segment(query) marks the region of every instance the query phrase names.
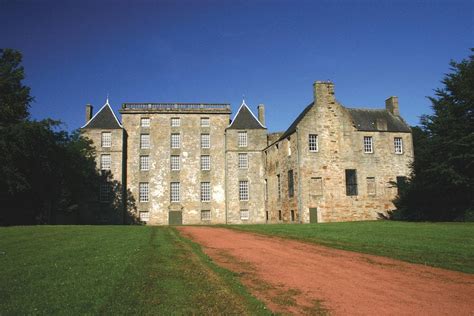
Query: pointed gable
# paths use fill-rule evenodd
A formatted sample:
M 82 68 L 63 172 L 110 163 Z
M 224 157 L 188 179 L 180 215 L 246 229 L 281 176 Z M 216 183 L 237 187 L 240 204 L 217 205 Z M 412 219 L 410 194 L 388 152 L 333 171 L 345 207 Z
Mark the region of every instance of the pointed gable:
M 122 127 L 111 107 L 108 101 L 103 106 L 82 128 L 99 129 L 121 129 Z
M 243 101 L 237 113 L 232 122 L 227 129 L 266 129 L 255 116 L 245 103 L 245 101 Z

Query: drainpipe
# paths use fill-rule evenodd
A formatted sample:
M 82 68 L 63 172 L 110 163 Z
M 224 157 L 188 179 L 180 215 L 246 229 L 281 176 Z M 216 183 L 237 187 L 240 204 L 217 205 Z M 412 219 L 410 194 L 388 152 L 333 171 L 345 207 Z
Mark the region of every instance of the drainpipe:
M 302 224 L 302 195 L 301 170 L 301 165 L 300 167 L 301 162 L 300 145 L 299 147 L 300 142 L 299 135 L 299 129 L 297 125 L 296 130 L 296 138 L 297 142 L 296 146 L 297 150 L 297 160 L 298 180 L 298 213 L 299 223 Z
M 228 163 L 227 154 L 228 156 L 227 149 L 227 139 L 226 135 L 227 133 L 225 130 L 224 134 L 225 148 L 225 168 L 224 172 L 225 180 L 225 223 L 227 226 L 228 220 L 228 177 L 227 175 Z

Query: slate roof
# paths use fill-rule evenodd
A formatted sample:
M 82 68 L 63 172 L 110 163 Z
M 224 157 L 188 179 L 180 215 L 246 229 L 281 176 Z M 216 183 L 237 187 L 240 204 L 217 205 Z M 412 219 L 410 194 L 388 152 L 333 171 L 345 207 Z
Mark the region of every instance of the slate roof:
M 313 103 L 309 104 L 299 115 L 293 122 L 290 126 L 282 135 L 277 141 L 284 139 L 295 132 L 296 130 L 296 128 L 299 123 L 309 111 L 312 107 L 314 105 L 314 101 Z
M 82 128 L 99 129 L 121 129 L 122 126 L 115 115 L 107 99 L 106 103 Z
M 228 129 L 265 129 L 266 127 L 262 125 L 245 103 L 243 100 L 242 104 L 239 109 L 231 124 L 229 125 Z
M 399 116 L 394 115 L 384 109 L 359 109 L 347 108 L 352 118 L 355 128 L 360 131 L 378 131 L 401 132 L 410 132 L 411 130 L 407 123 Z M 385 121 L 388 128 L 384 129 L 377 125 L 377 121 Z

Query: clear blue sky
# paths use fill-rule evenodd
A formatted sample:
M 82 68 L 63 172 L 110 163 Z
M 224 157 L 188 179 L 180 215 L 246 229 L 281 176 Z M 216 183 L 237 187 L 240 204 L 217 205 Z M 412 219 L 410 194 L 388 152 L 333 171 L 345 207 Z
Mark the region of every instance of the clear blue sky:
M 470 54 L 469 48 L 474 46 L 474 1 L 262 1 L 204 1 L 14 1 L 0 0 L 0 46 L 18 49 L 23 52 L 27 81 L 36 100 L 32 107 L 32 117 L 38 119 L 49 117 L 62 120 L 70 131 L 84 124 L 84 105 L 91 102 L 97 110 L 104 102 L 108 92 L 115 111 L 124 102 L 208 102 L 231 103 L 235 113 L 244 94 L 253 111 L 259 102 L 266 105 L 267 125 L 270 131 L 284 130 L 312 99 L 312 83 L 316 80 L 332 80 L 335 84 L 336 98 L 348 107 L 382 107 L 386 98 L 392 95 L 399 96 L 401 113 L 411 125 L 418 124 L 420 114 L 430 113 L 430 103 L 425 97 L 431 95 L 448 69 L 450 59 L 460 60 Z

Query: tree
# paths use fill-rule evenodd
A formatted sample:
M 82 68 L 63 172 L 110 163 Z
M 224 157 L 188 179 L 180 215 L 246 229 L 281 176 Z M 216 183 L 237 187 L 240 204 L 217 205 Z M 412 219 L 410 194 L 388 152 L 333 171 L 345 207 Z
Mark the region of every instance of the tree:
M 474 207 L 474 64 L 474 54 L 459 62 L 451 61 L 451 73 L 447 74 L 442 81 L 444 87 L 435 90 L 435 97 L 428 97 L 432 103 L 433 114 L 422 116 L 420 127 L 413 130 L 415 153 L 412 178 L 410 182 L 402 192 L 396 203 L 398 210 L 397 216 L 410 219 L 437 220 L 462 220 L 473 215 Z

